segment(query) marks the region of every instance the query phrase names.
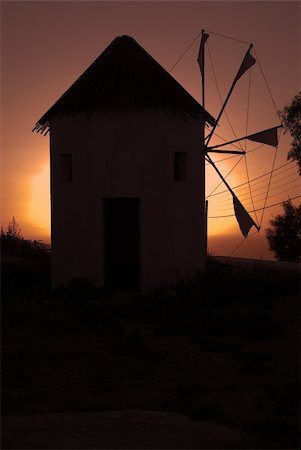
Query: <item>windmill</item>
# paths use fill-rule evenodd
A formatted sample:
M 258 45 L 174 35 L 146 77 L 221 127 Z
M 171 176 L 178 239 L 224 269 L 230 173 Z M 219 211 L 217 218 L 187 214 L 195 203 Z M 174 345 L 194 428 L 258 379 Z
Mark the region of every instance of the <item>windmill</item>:
M 219 123 L 220 119 L 224 112 L 227 104 L 236 85 L 240 78 L 257 62 L 251 53 L 254 44 L 250 45 L 239 68 L 221 108 L 214 125 L 209 133 L 205 138 L 204 146 L 205 148 L 205 159 L 214 169 L 221 179 L 232 196 L 235 215 L 241 231 L 244 237 L 247 238 L 250 230 L 253 226 L 259 231 L 260 227 L 252 218 L 236 195 L 231 187 L 215 164 L 209 154 L 211 153 L 226 154 L 240 154 L 245 155 L 246 152 L 242 150 L 227 150 L 223 147 L 246 139 L 275 147 L 278 147 L 278 130 L 282 125 L 277 126 L 245 136 L 217 145 L 209 146 L 210 142 Z M 210 35 L 202 30 L 199 52 L 197 60 L 199 65 L 202 79 L 202 105 L 205 106 L 205 45 Z M 208 205 L 206 201 L 206 217 Z

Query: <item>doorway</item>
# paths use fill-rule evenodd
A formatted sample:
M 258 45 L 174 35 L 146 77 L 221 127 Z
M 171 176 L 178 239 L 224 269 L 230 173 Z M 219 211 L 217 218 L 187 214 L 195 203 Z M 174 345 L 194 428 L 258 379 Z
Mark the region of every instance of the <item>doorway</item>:
M 140 268 L 140 198 L 110 198 L 104 200 L 104 277 L 106 286 L 126 291 L 139 290 Z

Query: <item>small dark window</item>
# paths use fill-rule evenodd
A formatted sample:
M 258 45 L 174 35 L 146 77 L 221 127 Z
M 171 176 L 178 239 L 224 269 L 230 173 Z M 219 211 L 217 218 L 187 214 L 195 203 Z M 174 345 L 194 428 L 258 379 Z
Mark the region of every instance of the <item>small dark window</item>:
M 186 180 L 187 178 L 187 152 L 175 152 L 174 155 L 174 180 Z
M 72 182 L 72 155 L 69 153 L 63 153 L 65 154 L 61 154 L 61 172 L 62 180 L 65 182 Z

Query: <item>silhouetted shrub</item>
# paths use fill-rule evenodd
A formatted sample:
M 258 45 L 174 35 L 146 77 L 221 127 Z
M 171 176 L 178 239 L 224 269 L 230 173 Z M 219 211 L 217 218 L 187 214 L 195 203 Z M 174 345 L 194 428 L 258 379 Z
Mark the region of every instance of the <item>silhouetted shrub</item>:
M 22 237 L 21 230 L 14 218 L 8 226 L 7 232 L 1 229 L 0 243 L 1 245 L 1 275 L 2 281 L 1 290 L 4 298 L 10 297 L 11 298 L 17 295 L 25 296 L 32 295 L 41 295 L 50 292 L 50 254 L 46 244 L 36 240 L 27 240 Z
M 266 236 L 269 243 L 269 247 L 274 253 L 276 258 L 281 261 L 301 262 L 301 204 L 295 207 L 290 199 L 282 203 L 283 213 L 279 214 L 270 221 L 271 227 L 266 230 Z M 299 157 L 299 162 L 300 164 L 301 159 Z M 300 147 L 299 149 L 299 156 L 300 154 Z
M 48 253 L 48 246 L 41 241 L 37 240 L 24 239 L 21 233 L 21 229 L 13 217 L 12 221 L 10 222 L 6 231 L 1 228 L 1 234 L 0 238 L 1 248 L 1 256 L 11 257 L 38 258 L 45 257 Z

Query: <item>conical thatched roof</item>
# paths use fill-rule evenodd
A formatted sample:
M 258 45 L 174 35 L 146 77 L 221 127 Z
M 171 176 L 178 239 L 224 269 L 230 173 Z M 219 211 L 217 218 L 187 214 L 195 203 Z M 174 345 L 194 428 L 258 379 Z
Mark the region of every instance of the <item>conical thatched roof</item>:
M 140 110 L 153 109 L 158 111 L 162 110 L 175 115 L 179 115 L 184 119 L 188 116 L 196 117 L 203 116 L 208 123 L 213 124 L 214 119 L 169 73 L 146 52 L 131 36 L 121 36 L 115 38 L 105 50 L 38 121 L 34 129 L 39 132 L 48 131 L 50 122 L 54 117 L 74 114 L 85 111 L 90 115 L 95 111 L 127 110 L 132 109 Z

